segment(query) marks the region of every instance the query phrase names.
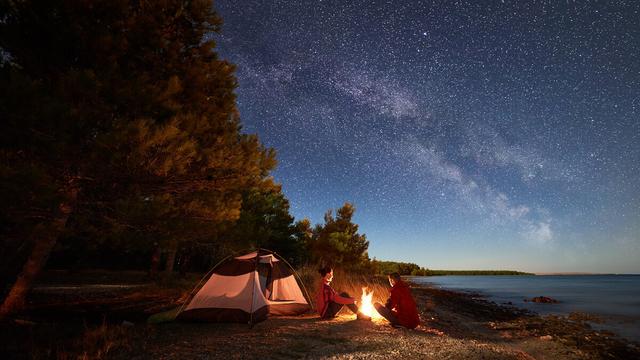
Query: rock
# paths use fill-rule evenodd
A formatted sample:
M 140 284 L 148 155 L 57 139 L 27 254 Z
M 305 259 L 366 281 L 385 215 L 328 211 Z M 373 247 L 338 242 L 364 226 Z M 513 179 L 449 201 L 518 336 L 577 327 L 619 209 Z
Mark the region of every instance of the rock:
M 531 299 L 525 299 L 525 302 L 530 301 L 536 303 L 559 303 L 559 301 L 555 299 L 549 297 L 543 296 L 539 296 Z
M 521 324 L 515 323 L 503 322 L 497 323 L 493 322 L 489 322 L 488 325 L 491 329 L 496 330 L 518 330 L 522 328 Z
M 15 319 L 14 322 L 18 325 L 25 325 L 32 326 L 38 324 L 32 321 L 20 319 Z
M 586 322 L 597 323 L 601 324 L 604 323 L 604 319 L 596 315 L 578 312 L 573 312 L 568 315 L 568 319 L 573 321 Z
M 135 324 L 131 322 L 124 320 L 126 321 L 123 321 L 121 325 L 125 327 L 133 327 L 134 325 Z

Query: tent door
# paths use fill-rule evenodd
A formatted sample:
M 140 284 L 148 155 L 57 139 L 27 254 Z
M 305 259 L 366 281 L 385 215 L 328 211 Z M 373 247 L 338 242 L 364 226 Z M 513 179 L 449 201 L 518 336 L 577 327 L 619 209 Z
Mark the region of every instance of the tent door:
M 272 300 L 273 289 L 272 272 L 272 268 L 271 264 L 265 263 L 260 263 L 258 266 L 258 271 L 260 282 L 260 288 L 265 298 Z

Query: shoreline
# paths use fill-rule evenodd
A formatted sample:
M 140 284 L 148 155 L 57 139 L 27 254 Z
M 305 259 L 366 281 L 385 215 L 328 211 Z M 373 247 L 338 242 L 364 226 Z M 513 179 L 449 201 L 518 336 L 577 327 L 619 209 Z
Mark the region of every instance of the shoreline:
M 530 311 L 540 316 L 576 317 L 589 318 L 589 323 L 593 328 L 606 329 L 631 342 L 640 343 L 640 315 L 634 305 L 634 294 L 638 293 L 631 285 L 637 282 L 628 275 L 623 275 L 621 280 L 617 280 L 608 275 L 600 279 L 590 280 L 591 275 L 576 275 L 579 279 L 569 279 L 564 276 L 558 281 L 550 278 L 554 276 L 544 276 L 540 279 L 529 279 L 521 281 L 513 277 L 509 279 L 494 279 L 494 277 L 483 277 L 477 281 L 468 277 L 463 280 L 455 280 L 455 276 L 450 276 L 448 280 L 442 280 L 432 277 L 412 277 L 407 279 L 415 284 L 435 287 L 463 293 L 472 293 L 489 301 L 505 306 L 512 306 Z M 598 289 L 603 289 L 607 293 L 599 295 Z M 608 282 L 614 281 L 610 288 Z
M 382 319 L 369 321 L 355 320 L 355 316 L 345 309 L 334 319 L 321 321 L 315 313 L 294 317 L 273 317 L 250 328 L 245 324 L 171 322 L 159 324 L 147 324 L 148 316 L 174 307 L 182 301 L 182 290 L 178 288 L 146 287 L 97 287 L 94 293 L 70 291 L 63 288 L 56 292 L 35 290 L 30 297 L 29 307 L 11 322 L 0 323 L 0 333 L 3 343 L 0 347 L 0 355 L 6 359 L 60 358 L 149 359 L 220 358 L 240 359 L 249 358 L 371 359 L 412 358 L 447 359 L 454 358 L 477 359 L 623 359 L 640 358 L 639 345 L 617 337 L 606 331 L 595 330 L 587 323 L 591 319 L 585 314 L 571 317 L 541 316 L 526 310 L 491 302 L 480 294 L 452 291 L 409 281 L 423 323 L 415 330 L 395 329 Z
M 598 317 L 590 314 L 582 313 L 573 313 L 566 316 L 550 315 L 542 315 L 532 311 L 512 305 L 499 304 L 490 300 L 485 295 L 478 293 L 441 289 L 431 286 L 412 282 L 408 279 L 412 286 L 417 298 L 434 303 L 430 310 L 436 315 L 424 323 L 434 327 L 441 327 L 443 331 L 459 331 L 463 333 L 471 329 L 458 325 L 453 320 L 465 318 L 496 332 L 502 338 L 517 342 L 535 340 L 559 342 L 569 350 L 583 352 L 585 356 L 595 356 L 595 358 L 610 358 L 615 359 L 640 358 L 640 344 L 617 335 L 609 331 L 594 329 L 591 323 L 598 321 Z

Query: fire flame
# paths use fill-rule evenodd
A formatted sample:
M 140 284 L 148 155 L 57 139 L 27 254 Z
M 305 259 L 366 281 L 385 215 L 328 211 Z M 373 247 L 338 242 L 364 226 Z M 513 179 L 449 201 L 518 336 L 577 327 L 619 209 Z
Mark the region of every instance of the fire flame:
M 362 290 L 361 302 L 359 310 L 364 314 L 373 318 L 381 318 L 380 314 L 376 311 L 373 305 L 372 299 L 373 295 L 373 291 L 368 292 L 366 287 L 363 287 Z

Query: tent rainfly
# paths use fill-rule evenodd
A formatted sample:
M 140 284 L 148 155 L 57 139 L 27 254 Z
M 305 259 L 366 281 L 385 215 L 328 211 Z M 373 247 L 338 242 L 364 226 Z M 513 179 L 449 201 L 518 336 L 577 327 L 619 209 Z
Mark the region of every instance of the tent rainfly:
M 264 320 L 270 315 L 298 315 L 308 311 L 310 307 L 295 279 L 295 272 L 287 262 L 274 252 L 263 249 L 241 256 L 228 258 L 212 269 L 210 277 L 195 295 L 187 301 L 175 319 L 182 320 L 209 322 L 236 322 L 253 324 Z

